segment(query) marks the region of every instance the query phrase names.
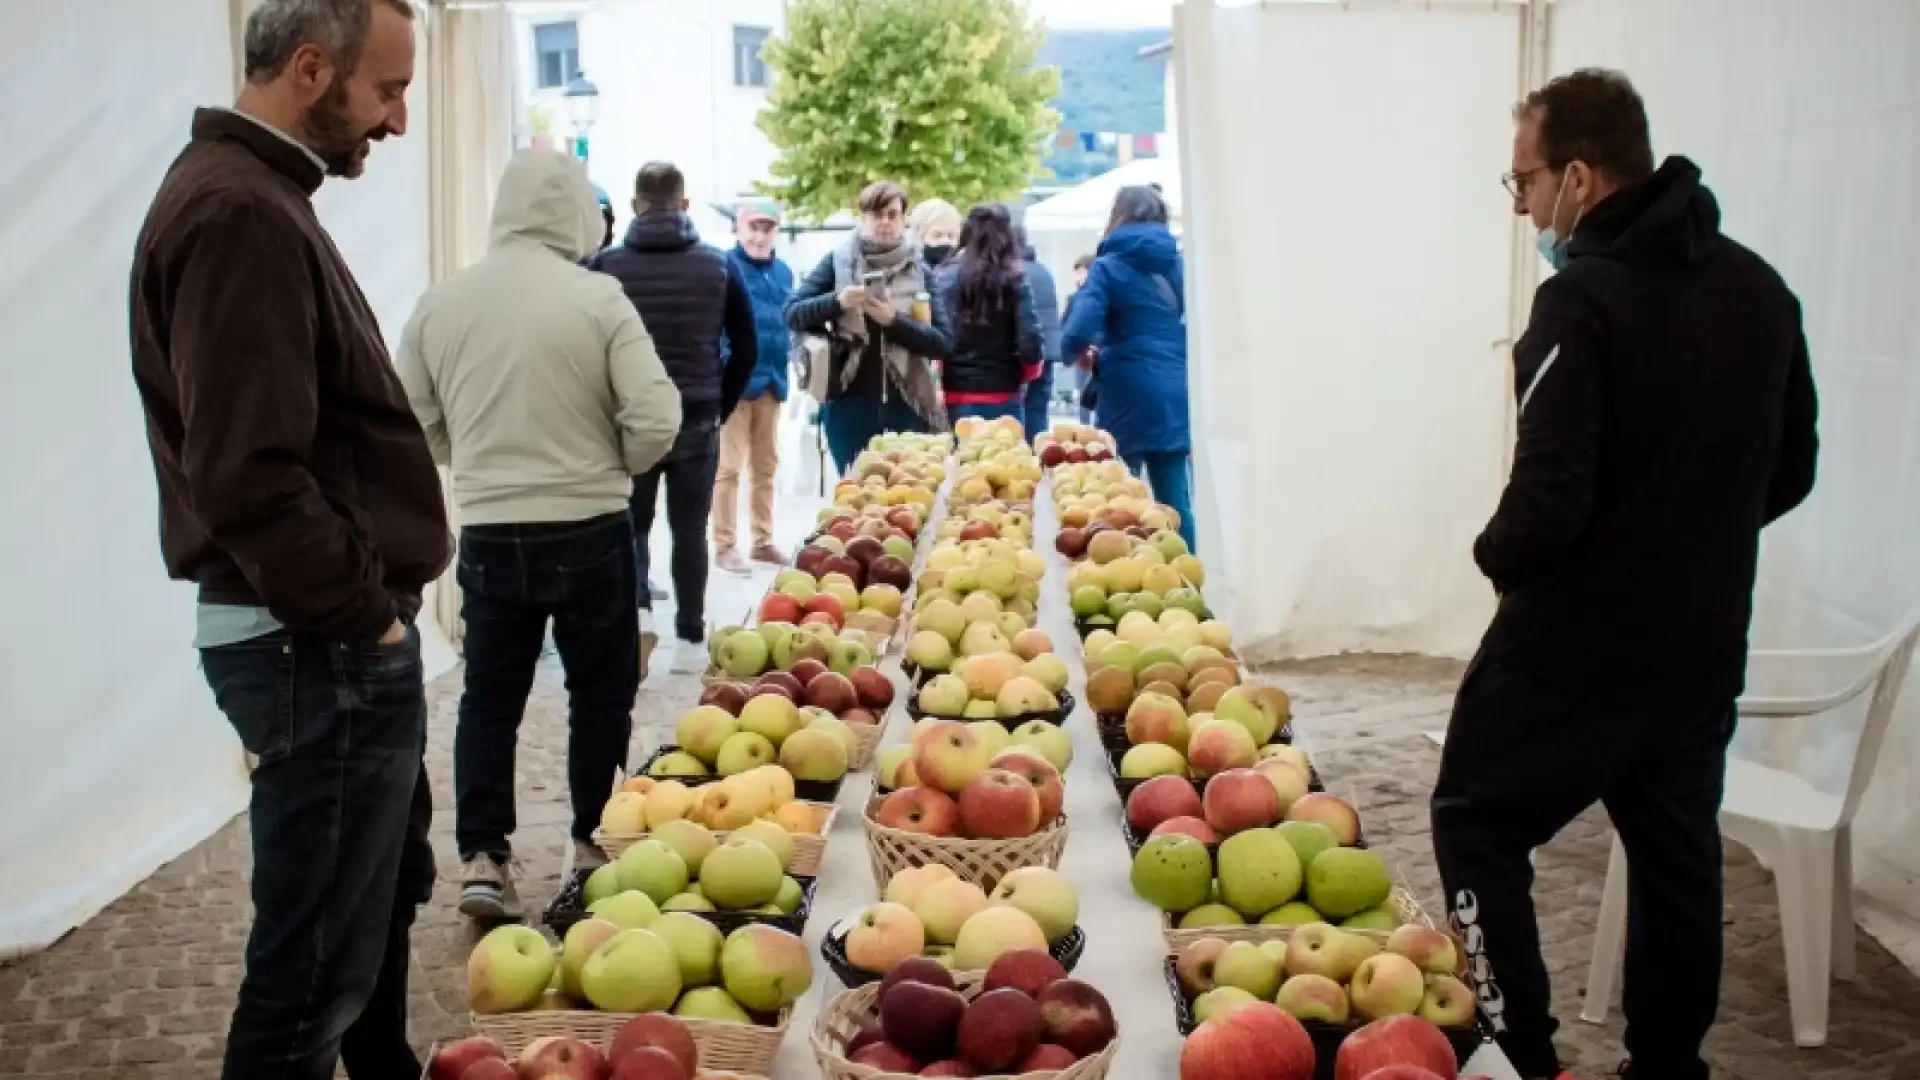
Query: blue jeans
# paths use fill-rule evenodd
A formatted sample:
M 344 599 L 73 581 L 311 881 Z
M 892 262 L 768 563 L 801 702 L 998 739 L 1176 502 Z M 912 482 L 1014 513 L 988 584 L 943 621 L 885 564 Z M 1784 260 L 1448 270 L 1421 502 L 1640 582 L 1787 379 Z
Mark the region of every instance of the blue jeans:
M 612 789 L 614 771 L 626 765 L 632 710 L 639 683 L 638 592 L 633 529 L 625 512 L 581 522 L 466 527 L 461 532 L 458 567 L 465 623 L 465 690 L 460 702 L 454 749 L 457 843 L 462 860 L 481 853 L 507 858 L 516 824 L 514 781 L 518 732 L 550 619 L 569 694 L 568 782 L 573 810 L 572 837 L 588 842 Z
M 393 646 L 360 647 L 287 631 L 201 651 L 203 671 L 214 697 L 247 750 L 256 756 L 249 815 L 254 869 L 250 886 L 255 918 L 245 951 L 245 971 L 230 1026 L 222 1075 L 225 1080 L 330 1080 L 342 1058 L 354 1077 L 413 1076 L 421 1069 L 405 1036 L 408 935 L 418 906 L 429 898 L 435 874 L 428 834 L 432 810 L 424 767 L 426 712 L 418 634 L 411 630 Z
M 668 456 L 648 472 L 635 477 L 629 505 L 638 578 L 643 583 L 649 580 L 650 558 L 649 539 L 661 487 L 665 487 L 667 519 L 671 538 L 671 574 L 676 605 L 676 630 L 683 639 L 697 641 L 704 635 L 704 596 L 709 573 L 708 527 L 719 466 L 720 424 L 717 415 L 692 420 L 681 432 Z M 638 606 L 652 610 L 651 598 L 643 586 L 637 597 Z
M 866 448 L 873 437 L 884 432 L 928 432 L 930 427 L 896 392 L 883 403 L 878 397 L 852 396 L 835 398 L 821 404 L 820 421 L 838 475 L 844 475 L 860 452 Z
M 1132 473 L 1147 478 L 1155 500 L 1174 509 L 1180 516 L 1179 532 L 1191 550 L 1198 550 L 1194 525 L 1191 477 L 1191 457 L 1187 452 L 1146 452 L 1127 456 L 1124 460 Z
M 1049 407 L 1054 385 L 1054 364 L 1047 363 L 1042 365 L 1040 376 L 1028 385 L 1025 393 L 1023 426 L 1029 443 L 1038 435 L 1050 427 Z

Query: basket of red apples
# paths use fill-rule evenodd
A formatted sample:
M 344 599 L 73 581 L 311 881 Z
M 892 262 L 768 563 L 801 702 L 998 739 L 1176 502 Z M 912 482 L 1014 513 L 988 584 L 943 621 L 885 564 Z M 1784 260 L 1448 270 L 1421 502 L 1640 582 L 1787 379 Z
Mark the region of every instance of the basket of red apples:
M 491 1036 L 480 1035 L 435 1046 L 421 1080 L 713 1080 L 755 1080 L 750 1074 L 702 1067 L 703 1053 L 687 1024 L 666 1014 L 641 1014 L 618 1029 L 607 1042 L 596 1043 L 565 1036 L 545 1036 L 530 1042 L 515 1055 Z
M 1460 1080 L 1460 1069 L 1482 1042 L 1480 1031 L 1471 1027 L 1443 1027 L 1410 1014 L 1394 1014 L 1357 1027 L 1298 1020 L 1282 1005 L 1253 1000 L 1223 1009 L 1191 1030 L 1182 1048 L 1178 1080 Z
M 995 753 L 962 724 L 939 721 L 916 736 L 913 763 L 916 785 L 899 788 L 869 803 L 863 818 L 875 886 L 883 888 L 902 870 L 937 863 L 988 891 L 1011 871 L 1028 866 L 1057 867 L 1067 840 L 1067 822 L 1061 810 L 1064 794 L 1058 771 L 1034 750 L 1016 746 Z
M 1058 964 L 1040 950 L 1009 953 L 985 973 L 953 974 L 937 963 L 920 958 L 901 965 L 880 982 L 846 991 L 827 1001 L 812 1029 L 812 1046 L 823 1080 L 906 1080 L 911 1077 L 1042 1077 L 1048 1080 L 1099 1080 L 1109 1075 L 1117 1050 L 1119 1034 L 1107 999 L 1091 985 L 1061 976 Z

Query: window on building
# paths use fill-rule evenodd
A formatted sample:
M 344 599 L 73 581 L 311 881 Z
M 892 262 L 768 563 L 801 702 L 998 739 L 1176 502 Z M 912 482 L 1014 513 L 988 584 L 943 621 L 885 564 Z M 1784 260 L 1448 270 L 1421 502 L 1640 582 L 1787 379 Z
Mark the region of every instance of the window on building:
M 734 84 L 738 87 L 765 88 L 769 81 L 768 70 L 760 51 L 770 35 L 770 29 L 762 27 L 733 26 L 733 47 Z
M 537 89 L 563 89 L 567 83 L 580 69 L 578 26 L 575 21 L 565 21 L 534 26 L 535 72 Z

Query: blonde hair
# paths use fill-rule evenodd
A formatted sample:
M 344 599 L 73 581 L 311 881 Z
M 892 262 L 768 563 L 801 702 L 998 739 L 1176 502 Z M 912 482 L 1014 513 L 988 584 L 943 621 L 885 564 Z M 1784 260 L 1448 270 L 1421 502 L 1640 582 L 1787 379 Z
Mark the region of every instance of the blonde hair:
M 944 225 L 956 234 L 960 231 L 962 223 L 960 214 L 952 204 L 944 200 L 935 198 L 919 202 L 912 207 L 906 218 L 906 223 L 917 234 L 923 234 L 930 228 Z

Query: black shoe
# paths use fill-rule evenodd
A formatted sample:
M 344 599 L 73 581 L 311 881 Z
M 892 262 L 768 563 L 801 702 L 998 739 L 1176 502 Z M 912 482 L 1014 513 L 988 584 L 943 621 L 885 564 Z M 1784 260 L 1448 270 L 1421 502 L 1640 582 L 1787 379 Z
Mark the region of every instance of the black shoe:
M 657 603 L 667 601 L 670 597 L 668 591 L 648 580 L 645 586 L 652 601 Z
M 676 625 L 676 635 L 681 641 L 693 644 L 701 644 L 704 640 L 704 626 L 700 624 L 690 626 Z

